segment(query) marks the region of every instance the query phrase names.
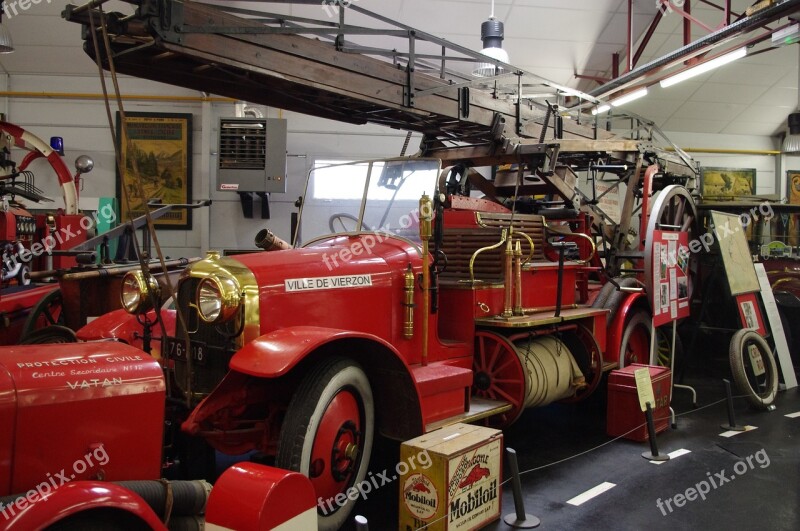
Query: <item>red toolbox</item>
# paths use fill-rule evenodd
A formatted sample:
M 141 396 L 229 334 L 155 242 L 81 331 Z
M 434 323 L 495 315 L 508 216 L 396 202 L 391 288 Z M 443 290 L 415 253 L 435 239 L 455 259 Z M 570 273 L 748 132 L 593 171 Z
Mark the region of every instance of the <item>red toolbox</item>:
M 657 433 L 665 431 L 669 424 L 670 390 L 671 382 L 670 371 L 668 367 L 653 366 L 638 364 L 632 364 L 622 369 L 610 371 L 608 386 L 607 435 L 614 437 L 623 436 L 628 439 L 639 441 L 646 441 L 650 438 L 647 431 L 645 415 L 640 406 L 634 375 L 636 370 L 645 367 L 649 369 L 656 404 L 653 408 L 653 416 Z

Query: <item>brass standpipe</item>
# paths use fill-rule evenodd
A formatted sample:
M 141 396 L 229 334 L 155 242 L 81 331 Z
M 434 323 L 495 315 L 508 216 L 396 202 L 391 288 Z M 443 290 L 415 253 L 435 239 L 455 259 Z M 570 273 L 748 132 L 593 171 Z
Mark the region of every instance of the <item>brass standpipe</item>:
M 509 230 L 509 236 L 506 241 L 504 267 L 504 308 L 502 316 L 505 318 L 509 318 L 513 316 L 512 305 L 514 282 L 513 271 L 514 254 L 513 243 L 513 235 L 511 227 Z
M 405 310 L 404 333 L 404 339 L 412 339 L 414 334 L 414 325 L 413 321 L 414 317 L 414 291 L 415 279 L 411 264 L 409 264 L 404 276 L 404 289 L 405 299 L 404 304 Z
M 522 255 L 521 242 L 517 239 L 514 251 L 514 270 L 515 292 L 515 296 L 514 315 L 518 316 L 522 316 L 524 313 L 522 305 Z
M 433 208 L 431 199 L 427 194 L 423 194 L 419 202 L 420 218 L 420 237 L 422 244 L 422 292 L 423 297 L 422 320 L 422 345 L 421 362 L 423 366 L 427 365 L 428 351 L 429 321 L 430 309 L 430 271 L 429 242 L 432 236 L 432 216 Z

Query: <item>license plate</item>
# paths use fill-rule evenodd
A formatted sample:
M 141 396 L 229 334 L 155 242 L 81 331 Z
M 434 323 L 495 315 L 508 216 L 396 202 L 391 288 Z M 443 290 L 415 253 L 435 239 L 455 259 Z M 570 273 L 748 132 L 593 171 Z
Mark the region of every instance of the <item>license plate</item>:
M 168 338 L 168 349 L 169 357 L 177 360 L 186 361 L 187 357 L 186 341 L 173 338 Z M 194 341 L 190 341 L 190 348 L 193 362 L 200 364 L 205 364 L 208 348 L 205 343 Z

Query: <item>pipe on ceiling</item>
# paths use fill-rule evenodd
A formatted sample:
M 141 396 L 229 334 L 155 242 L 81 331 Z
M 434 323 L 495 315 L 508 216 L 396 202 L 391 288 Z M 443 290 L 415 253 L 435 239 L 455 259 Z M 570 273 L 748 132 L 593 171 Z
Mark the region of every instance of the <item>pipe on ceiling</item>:
M 800 7 L 800 0 L 785 0 L 760 11 L 747 18 L 742 19 L 673 52 L 633 70 L 589 92 L 590 96 L 601 99 L 627 84 L 636 80 L 652 71 L 666 66 L 687 56 L 695 55 L 705 47 L 719 43 L 724 40 L 745 33 L 753 28 L 761 26 L 794 11 Z

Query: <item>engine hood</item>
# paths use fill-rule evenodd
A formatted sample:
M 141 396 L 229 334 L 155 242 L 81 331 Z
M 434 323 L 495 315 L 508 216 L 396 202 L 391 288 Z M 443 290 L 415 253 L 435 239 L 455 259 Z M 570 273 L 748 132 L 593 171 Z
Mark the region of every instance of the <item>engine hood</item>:
M 385 317 L 396 312 L 400 304 L 392 304 L 402 294 L 403 274 L 410 265 L 417 272 L 421 267 L 420 253 L 414 244 L 402 238 L 377 233 L 360 233 L 355 235 L 338 236 L 316 241 L 306 247 L 281 251 L 252 253 L 222 258 L 213 255 L 192 265 L 185 275 L 192 277 L 202 277 L 214 271 L 236 277 L 242 290 L 253 295 L 246 304 L 247 323 L 257 330 L 245 331 L 245 341 L 279 328 L 310 324 L 349 329 L 360 319 L 354 314 L 384 315 L 384 319 L 371 319 L 372 325 L 367 326 L 364 331 L 386 337 L 390 320 Z
M 415 245 L 401 238 L 373 233 L 362 233 L 354 236 L 340 236 L 317 241 L 306 247 L 284 251 L 248 254 L 232 257 L 251 270 L 262 289 L 276 290 L 333 289 L 363 286 L 356 278 L 348 282 L 339 281 L 339 277 L 350 277 L 354 275 L 384 275 L 396 272 L 398 267 L 405 270 L 410 262 L 415 269 L 421 264 L 421 257 Z M 306 279 L 329 279 L 300 286 L 291 281 Z

